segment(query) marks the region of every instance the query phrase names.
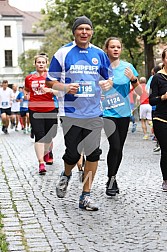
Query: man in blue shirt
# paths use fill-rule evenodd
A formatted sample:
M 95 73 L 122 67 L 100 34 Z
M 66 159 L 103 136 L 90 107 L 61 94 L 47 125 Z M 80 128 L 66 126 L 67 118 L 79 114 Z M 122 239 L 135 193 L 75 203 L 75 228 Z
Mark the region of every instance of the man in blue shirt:
M 47 86 L 59 90 L 59 112 L 61 117 L 65 143 L 66 148 L 63 156 L 64 164 L 64 170 L 56 187 L 56 193 L 59 198 L 63 198 L 66 194 L 68 183 L 72 174 L 71 172 L 80 158 L 83 149 L 86 157 L 84 172 L 83 190 L 79 202 L 79 208 L 87 210 L 94 211 L 98 210 L 98 206 L 91 200 L 90 195 L 91 187 L 96 171 L 101 152 L 100 147 L 101 130 L 103 126 L 102 118 L 100 117 L 102 114 L 100 103 L 101 95 L 101 90 L 108 91 L 112 86 L 112 70 L 110 67 L 110 62 L 104 51 L 90 43 L 93 33 L 93 29 L 92 22 L 86 16 L 82 16 L 75 19 L 72 29 L 74 37 L 74 41 L 60 48 L 54 55 L 51 61 L 46 81 Z

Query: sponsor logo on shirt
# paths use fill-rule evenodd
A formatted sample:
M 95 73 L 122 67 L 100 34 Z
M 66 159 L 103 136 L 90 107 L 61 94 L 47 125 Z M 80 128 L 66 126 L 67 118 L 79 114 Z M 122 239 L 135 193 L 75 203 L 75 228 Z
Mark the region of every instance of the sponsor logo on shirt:
M 88 51 L 84 50 L 80 50 L 79 53 L 88 53 Z
M 92 58 L 92 63 L 96 65 L 98 64 L 98 59 L 96 58 Z

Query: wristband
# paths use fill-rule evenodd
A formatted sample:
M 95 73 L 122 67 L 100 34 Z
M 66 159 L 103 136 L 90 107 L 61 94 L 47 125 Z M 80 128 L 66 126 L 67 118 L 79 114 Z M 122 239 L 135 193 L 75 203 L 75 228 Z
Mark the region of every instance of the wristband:
M 132 85 L 133 84 L 137 83 L 137 77 L 135 80 L 131 80 Z

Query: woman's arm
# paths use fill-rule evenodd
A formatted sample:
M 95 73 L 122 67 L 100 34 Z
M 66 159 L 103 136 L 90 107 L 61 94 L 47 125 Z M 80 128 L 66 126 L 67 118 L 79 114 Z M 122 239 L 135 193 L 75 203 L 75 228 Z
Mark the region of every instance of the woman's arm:
M 155 75 L 155 77 L 154 75 L 151 81 L 150 87 L 149 100 L 150 105 L 153 106 L 159 104 L 161 101 L 161 96 L 159 95 L 158 84 L 158 76 Z

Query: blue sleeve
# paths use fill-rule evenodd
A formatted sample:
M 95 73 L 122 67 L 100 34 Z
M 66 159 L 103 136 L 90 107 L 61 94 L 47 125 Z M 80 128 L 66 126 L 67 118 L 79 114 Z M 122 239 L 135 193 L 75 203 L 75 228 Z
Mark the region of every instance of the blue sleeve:
M 16 99 L 20 100 L 20 93 L 19 93 L 16 98 Z
M 153 76 L 150 76 L 150 77 L 147 82 L 146 86 L 146 90 L 149 91 L 150 90 L 150 86 Z
M 113 77 L 113 71 L 111 66 L 110 61 L 108 57 L 105 53 L 103 53 L 101 58 L 102 64 L 100 71 L 100 74 L 103 80 L 104 79 L 106 80 L 110 78 L 111 80 Z
M 62 68 L 59 62 L 55 57 L 56 56 L 53 56 L 50 64 L 46 79 L 47 81 L 56 80 L 60 81 L 61 78 Z

